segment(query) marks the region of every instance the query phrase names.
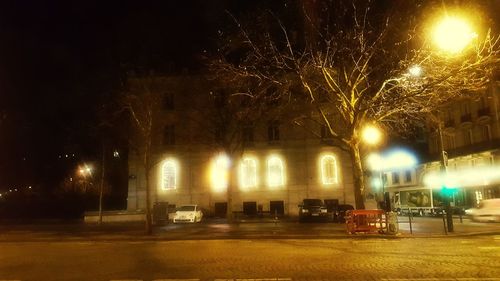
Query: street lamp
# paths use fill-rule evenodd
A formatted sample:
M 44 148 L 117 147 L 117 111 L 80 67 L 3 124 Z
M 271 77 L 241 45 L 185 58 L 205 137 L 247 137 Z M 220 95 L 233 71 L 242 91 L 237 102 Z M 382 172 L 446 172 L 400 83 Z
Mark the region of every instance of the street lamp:
M 435 26 L 432 34 L 432 38 L 435 44 L 438 48 L 446 53 L 454 55 L 462 52 L 477 36 L 477 35 L 473 30 L 471 26 L 467 20 L 463 18 L 455 16 L 446 16 L 439 22 Z
M 367 144 L 372 145 L 376 145 L 380 142 L 382 138 L 382 134 L 379 128 L 373 125 L 366 125 L 362 130 L 362 140 Z
M 438 48 L 440 50 L 449 55 L 459 55 L 477 36 L 473 29 L 467 20 L 460 17 L 447 15 L 436 24 L 433 30 L 432 37 L 433 41 Z M 441 172 L 446 179 L 447 169 L 448 154 L 444 150 L 442 132 L 442 122 L 438 120 L 438 143 L 440 154 Z M 450 194 L 446 192 L 443 192 L 443 196 L 445 205 L 448 232 L 453 232 L 453 226 L 452 213 L 450 203 Z M 447 188 L 444 186 L 443 191 Z

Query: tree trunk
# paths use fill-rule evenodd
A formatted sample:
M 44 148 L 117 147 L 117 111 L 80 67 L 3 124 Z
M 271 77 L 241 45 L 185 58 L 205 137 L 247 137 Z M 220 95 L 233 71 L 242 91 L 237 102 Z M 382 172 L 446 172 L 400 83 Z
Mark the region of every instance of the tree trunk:
M 146 187 L 145 185 L 146 193 L 146 215 L 145 230 L 147 235 L 151 235 L 152 233 L 152 219 L 150 201 L 151 203 L 150 194 L 150 172 L 151 168 L 149 151 L 149 147 L 145 147 L 144 158 L 145 171 L 146 183 Z
M 227 197 L 227 211 L 226 216 L 228 224 L 233 222 L 233 210 L 232 206 L 233 198 L 233 178 L 237 178 L 236 177 L 234 173 L 236 172 L 234 166 L 235 168 L 234 162 L 233 164 L 231 160 L 228 175 Z
M 350 155 L 352 160 L 353 166 L 354 193 L 355 197 L 355 205 L 356 209 L 365 209 L 364 199 L 365 195 L 364 177 L 362 163 L 360 155 L 359 146 L 358 144 L 351 144 L 349 148 L 350 148 Z
M 102 149 L 103 147 L 102 153 L 103 153 L 102 157 L 101 170 L 101 177 L 99 195 L 99 225 L 103 224 L 102 223 L 103 196 L 104 183 L 105 169 L 105 148 L 104 143 Z

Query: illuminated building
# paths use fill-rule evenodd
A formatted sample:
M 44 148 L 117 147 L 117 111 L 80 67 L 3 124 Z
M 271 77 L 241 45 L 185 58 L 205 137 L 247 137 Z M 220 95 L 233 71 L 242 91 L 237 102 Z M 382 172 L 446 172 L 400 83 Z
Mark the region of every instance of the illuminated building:
M 434 124 L 429 124 L 428 145 L 430 157 L 430 161 L 425 161 L 412 169 L 402 169 L 394 168 L 383 171 L 383 181 L 372 178 L 367 181 L 372 183 L 371 188 L 374 193 L 378 190 L 380 185 L 384 185 L 385 190 L 390 192 L 393 203 L 396 203 L 396 207 L 416 207 L 426 209 L 440 207 L 442 203 L 441 192 L 442 188 L 451 188 L 455 190 L 452 199 L 452 206 L 464 208 L 475 207 L 482 199 L 500 198 L 500 81 L 498 74 L 481 97 L 473 100 L 463 100 L 449 104 L 441 109 L 439 119 L 442 123 L 442 129 L 443 148 L 446 160 L 446 175 L 442 175 L 440 160 L 439 137 Z
M 226 155 L 216 144 L 217 134 L 209 135 L 207 131 L 216 131 L 208 114 L 212 109 L 213 103 L 207 100 L 211 92 L 217 91 L 211 81 L 200 75 L 158 76 L 158 91 L 163 97 L 162 110 L 159 115 L 153 142 L 154 160 L 155 165 L 150 179 L 152 205 L 156 202 L 167 202 L 174 205 L 189 204 L 199 204 L 207 215 L 225 216 L 228 187 L 232 188 L 232 209 L 236 211 L 277 213 L 281 215 L 297 215 L 300 202 L 306 198 L 332 199 L 340 204 L 354 204 L 353 182 L 351 168 L 351 160 L 348 154 L 331 145 L 324 133 L 324 129 L 314 122 L 310 122 L 317 132 L 316 136 L 309 131 L 292 123 L 293 118 L 272 113 L 248 126 L 241 126 L 241 133 L 244 143 L 244 147 L 233 156 Z M 131 149 L 129 156 L 128 210 L 132 211 L 145 209 L 145 173 L 138 154 Z

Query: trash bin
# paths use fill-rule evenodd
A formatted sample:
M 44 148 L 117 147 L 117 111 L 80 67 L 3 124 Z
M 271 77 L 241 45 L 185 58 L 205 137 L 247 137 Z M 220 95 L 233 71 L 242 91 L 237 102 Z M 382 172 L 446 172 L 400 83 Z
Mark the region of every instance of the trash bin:
M 386 213 L 387 225 L 386 233 L 394 235 L 398 233 L 399 229 L 399 227 L 397 217 L 397 213 L 392 211 Z
M 164 225 L 168 223 L 168 202 L 155 202 L 153 208 L 153 223 L 156 225 Z

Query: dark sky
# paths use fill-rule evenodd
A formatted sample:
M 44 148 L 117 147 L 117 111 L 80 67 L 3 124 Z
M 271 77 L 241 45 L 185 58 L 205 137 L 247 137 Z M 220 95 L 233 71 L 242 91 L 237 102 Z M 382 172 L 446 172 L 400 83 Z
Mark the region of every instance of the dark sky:
M 225 9 L 230 10 L 237 16 L 241 13 L 247 13 L 259 5 L 280 5 L 278 0 L 220 0 L 94 1 L 86 0 L 64 1 L 14 0 L 0 2 L 0 192 L 14 185 L 42 182 L 58 174 L 58 170 L 65 165 L 58 157 L 67 153 L 76 153 L 78 160 L 98 158 L 99 145 L 90 128 L 96 124 L 96 110 L 116 92 L 126 70 L 131 67 L 142 67 L 160 72 L 185 67 L 195 69 L 199 66 L 198 58 L 215 47 L 218 29 L 224 29 L 228 21 Z M 498 7 L 499 1 L 488 2 L 491 7 Z
M 190 1 L 158 1 L 154 2 L 136 1 L 1 1 L 0 10 L 0 191 L 17 184 L 31 184 L 57 173 L 60 166 L 58 156 L 77 151 L 82 160 L 96 155 L 96 143 L 88 128 L 95 124 L 96 110 L 115 91 L 126 68 L 132 65 L 155 69 L 162 71 L 173 66 L 196 68 L 196 59 L 213 41 L 219 15 L 223 9 L 222 1 Z

